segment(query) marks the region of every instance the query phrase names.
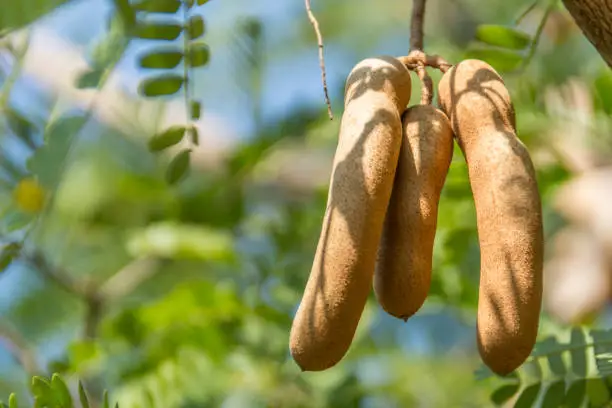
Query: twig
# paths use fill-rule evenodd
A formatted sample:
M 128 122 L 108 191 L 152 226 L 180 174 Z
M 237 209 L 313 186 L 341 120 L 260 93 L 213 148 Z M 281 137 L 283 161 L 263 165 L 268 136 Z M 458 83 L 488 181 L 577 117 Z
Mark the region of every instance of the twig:
M 410 47 L 410 51 L 423 51 L 424 47 L 423 43 L 424 33 L 424 26 L 425 4 L 426 0 L 413 0 L 413 5 L 411 22 Z
M 533 11 L 540 1 L 536 0 L 528 6 L 515 20 L 514 24 L 516 25 L 520 24 L 525 17 Z
M 43 371 L 39 364 L 36 354 L 32 348 L 18 331 L 12 325 L 5 321 L 0 321 L 0 341 L 3 341 L 6 345 L 8 349 L 14 357 L 21 365 L 26 373 L 30 378 L 35 375 L 39 375 L 43 373 Z
M 323 41 L 318 22 L 311 9 L 310 0 L 304 0 L 307 13 L 310 21 L 314 29 L 317 39 L 318 45 L 319 63 L 321 71 L 322 82 L 323 86 L 325 99 L 327 106 L 328 110 L 328 114 L 331 120 L 333 120 L 333 115 L 328 90 L 326 78 L 326 72 L 323 51 L 324 46 Z
M 431 78 L 428 74 L 424 66 L 420 65 L 416 68 L 416 72 L 421 82 L 422 87 L 421 92 L 421 105 L 431 105 L 433 101 L 433 82 Z
M 539 24 L 531 44 L 529 50 L 528 54 L 523 63 L 521 70 L 525 69 L 531 61 L 534 55 L 542 33 L 546 23 L 550 14 L 556 6 L 556 1 L 549 0 L 549 3 Z
M 151 258 L 141 258 L 130 263 L 117 272 L 101 285 L 98 292 L 103 299 L 110 301 L 124 297 L 132 292 L 144 282 L 152 277 L 158 270 L 158 260 Z

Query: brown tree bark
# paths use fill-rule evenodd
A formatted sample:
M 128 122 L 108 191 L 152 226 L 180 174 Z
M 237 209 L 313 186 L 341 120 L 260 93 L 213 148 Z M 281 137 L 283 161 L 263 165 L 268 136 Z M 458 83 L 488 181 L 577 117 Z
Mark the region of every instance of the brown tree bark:
M 611 68 L 612 66 L 612 0 L 563 0 L 564 5 L 576 22 L 586 37 L 594 46 L 602 57 Z

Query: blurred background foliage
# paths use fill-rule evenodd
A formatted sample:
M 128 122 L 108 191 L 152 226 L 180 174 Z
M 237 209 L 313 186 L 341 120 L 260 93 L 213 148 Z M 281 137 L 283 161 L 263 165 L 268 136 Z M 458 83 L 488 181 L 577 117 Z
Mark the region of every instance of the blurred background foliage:
M 434 407 L 533 406 L 577 406 L 610 406 L 609 347 L 609 304 L 612 273 L 612 142 L 612 74 L 558 2 L 541 2 L 519 24 L 527 39 L 521 51 L 489 46 L 505 41 L 502 34 L 479 31 L 482 24 L 512 26 L 530 1 L 429 0 L 426 18 L 425 49 L 454 63 L 469 55 L 488 60 L 501 71 L 516 105 L 518 133 L 533 154 L 544 204 L 546 243 L 546 293 L 538 346 L 524 370 L 502 381 L 481 368 L 475 344 L 475 317 L 478 295 L 479 257 L 474 208 L 463 155 L 456 149 L 440 205 L 431 295 L 422 310 L 406 323 L 385 315 L 371 296 L 350 352 L 339 365 L 323 373 L 300 373 L 287 351 L 290 325 L 308 275 L 319 233 L 342 109 L 344 78 L 357 61 L 377 54 L 406 55 L 411 1 L 314 1 L 323 33 L 334 120 L 328 120 L 322 94 L 315 38 L 301 2 L 191 1 L 162 17 L 179 23 L 179 34 L 144 35 L 133 27 L 136 17 L 158 18 L 141 3 L 138 16 L 124 0 L 0 0 L 0 238 L 3 249 L 0 259 L 0 400 L 14 390 L 21 401 L 28 401 L 29 378 L 59 372 L 75 394 L 79 378 L 94 397 L 106 389 L 122 407 Z M 151 75 L 142 56 L 168 50 L 168 44 L 183 44 L 180 28 L 186 14 L 203 17 L 202 34 L 207 48 L 191 65 L 207 67 L 185 73 L 188 92 L 164 88 L 162 97 L 147 97 L 143 85 Z M 151 140 L 174 126 L 183 126 L 192 138 L 164 139 L 159 153 L 151 152 Z M 187 161 L 171 164 L 184 149 L 190 150 Z M 169 183 L 168 169 L 177 172 L 178 182 Z M 146 64 L 174 65 L 162 57 Z M 567 399 L 574 384 L 580 398 Z M 545 15 L 536 50 L 534 38 Z

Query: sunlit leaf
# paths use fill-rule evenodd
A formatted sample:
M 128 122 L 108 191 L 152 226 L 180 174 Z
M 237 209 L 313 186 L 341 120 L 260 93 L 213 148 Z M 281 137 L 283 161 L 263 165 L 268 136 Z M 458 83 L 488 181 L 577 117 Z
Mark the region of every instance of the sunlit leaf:
M 531 42 L 531 37 L 526 33 L 515 28 L 498 25 L 486 24 L 482 24 L 477 27 L 476 32 L 476 39 L 484 43 L 491 45 L 498 46 L 510 49 L 520 50 L 526 48 Z
M 181 5 L 181 0 L 141 0 L 133 5 L 133 8 L 138 11 L 144 11 L 152 13 L 165 13 L 172 14 L 176 13 L 179 9 Z
M 184 28 L 181 25 L 176 23 L 140 23 L 135 28 L 133 36 L 139 38 L 153 40 L 163 40 L 172 41 L 178 38 Z
M 472 45 L 472 46 L 468 48 L 465 54 L 465 58 L 478 59 L 482 60 L 488 63 L 500 72 L 507 72 L 518 68 L 523 61 L 524 56 L 514 51 L 483 46 Z
M 177 93 L 181 88 L 184 82 L 184 78 L 182 76 L 174 74 L 167 74 L 149 78 L 142 81 L 139 87 L 139 91 L 142 95 L 150 97 L 171 95 Z
M 54 401 L 54 394 L 50 382 L 46 379 L 37 375 L 32 378 L 31 388 L 32 394 L 37 400 L 41 407 L 45 405 L 53 406 Z
M 490 398 L 492 402 L 496 405 L 503 405 L 507 401 L 513 397 L 518 391 L 520 387 L 520 384 L 516 383 L 514 384 L 510 384 L 504 385 L 497 389 L 493 392 Z
M 189 169 L 191 149 L 185 149 L 178 153 L 171 161 L 168 166 L 166 173 L 166 179 L 169 184 L 174 184 L 181 180 L 187 173 Z
M 200 37 L 204 34 L 205 30 L 205 24 L 202 15 L 194 15 L 189 19 L 188 24 L 188 34 L 190 39 L 192 40 Z
M 58 374 L 53 374 L 51 382 L 51 386 L 53 390 L 56 397 L 55 400 L 55 404 L 60 404 L 60 407 L 70 408 L 73 405 L 72 398 L 67 386 Z
M 183 139 L 186 129 L 184 126 L 175 125 L 158 134 L 153 136 L 149 141 L 148 147 L 150 151 L 160 151 L 177 144 Z
M 139 59 L 139 63 L 141 67 L 145 68 L 156 69 L 171 69 L 176 67 L 181 61 L 183 57 L 183 52 L 176 50 L 154 50 L 144 55 L 141 55 Z
M 190 50 L 189 66 L 194 67 L 198 67 L 206 65 L 209 61 L 210 55 L 209 49 L 207 45 L 202 43 L 191 45 Z
M 538 396 L 541 387 L 541 383 L 535 383 L 525 388 L 516 402 L 514 406 L 516 408 L 532 408 Z
M 610 401 L 610 393 L 606 385 L 602 379 L 598 378 L 591 378 L 586 381 L 586 387 L 588 399 L 591 404 L 598 407 L 602 406 Z
M 205 228 L 200 226 L 180 224 L 168 222 L 153 224 L 132 234 L 127 244 L 128 252 L 134 256 L 156 256 L 168 258 L 179 258 L 209 260 L 215 259 L 220 260 L 226 259 L 233 254 L 233 241 L 228 231 Z
M 603 111 L 609 114 L 612 113 L 612 73 L 609 69 L 605 69 L 595 78 L 593 86 L 594 88 L 594 95 L 598 100 L 598 106 L 600 106 Z

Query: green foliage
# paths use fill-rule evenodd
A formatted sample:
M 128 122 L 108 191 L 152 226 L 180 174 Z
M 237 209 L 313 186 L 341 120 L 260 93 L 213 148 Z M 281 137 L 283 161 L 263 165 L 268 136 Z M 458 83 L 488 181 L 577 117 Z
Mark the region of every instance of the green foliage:
M 497 46 L 509 49 L 521 50 L 526 48 L 532 41 L 531 37 L 527 34 L 514 28 L 489 24 L 481 24 L 476 31 L 476 39 L 486 44 Z
M 32 378 L 30 391 L 34 401 L 33 408 L 75 408 L 71 394 L 66 384 L 59 374 L 54 373 L 50 379 L 36 375 Z M 81 408 L 89 408 L 90 404 L 89 399 L 85 391 L 81 382 L 79 381 L 78 386 L 80 403 Z M 8 408 L 19 408 L 16 395 L 13 393 L 9 396 L 8 403 Z M 109 407 L 108 393 L 105 389 L 103 397 L 103 407 Z M 7 406 L 0 400 L 0 408 Z M 115 407 L 118 408 L 120 404 L 116 403 Z
M 563 342 L 552 336 L 539 341 L 527 362 L 508 377 L 497 377 L 502 384 L 491 395 L 490 399 L 498 406 L 511 399 L 515 399 L 515 407 L 534 407 L 539 400 L 539 407 L 580 407 L 586 399 L 590 406 L 602 406 L 601 404 L 609 402 L 612 394 L 612 384 L 608 380 L 612 373 L 610 369 L 610 355 L 612 355 L 612 330 L 604 330 L 573 328 L 569 334 L 569 341 Z M 476 379 L 483 380 L 495 375 L 483 366 L 476 372 Z M 594 369 L 588 370 L 589 361 Z
M 18 1 L 8 0 L 0 0 L 0 10 L 3 10 L 0 14 L 0 36 L 5 35 L 9 32 L 19 29 L 31 23 L 70 0 L 22 0 Z

